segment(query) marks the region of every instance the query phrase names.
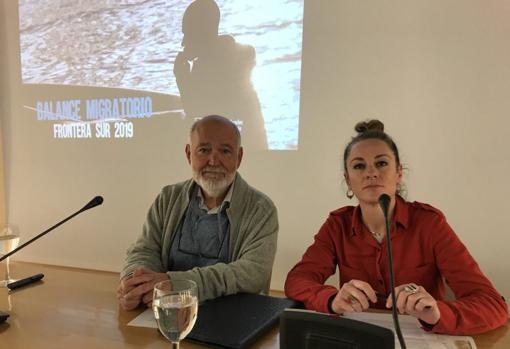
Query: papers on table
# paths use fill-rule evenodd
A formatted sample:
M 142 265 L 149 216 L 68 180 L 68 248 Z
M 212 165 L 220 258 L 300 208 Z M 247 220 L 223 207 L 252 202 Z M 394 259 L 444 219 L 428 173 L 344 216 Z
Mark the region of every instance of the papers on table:
M 463 336 L 457 336 L 441 335 L 425 332 L 421 327 L 417 319 L 408 315 L 399 315 L 399 321 L 401 330 L 408 349 L 477 349 L 476 345 L 474 341 L 471 337 Z M 391 313 L 376 313 L 365 312 L 361 313 L 345 313 L 343 317 L 373 324 L 393 330 L 395 332 Z M 401 348 L 398 339 L 395 335 L 395 348 Z
M 155 319 L 154 316 L 152 309 L 146 309 L 145 311 L 140 314 L 132 320 L 126 325 L 130 326 L 141 327 L 156 328 L 158 327 Z

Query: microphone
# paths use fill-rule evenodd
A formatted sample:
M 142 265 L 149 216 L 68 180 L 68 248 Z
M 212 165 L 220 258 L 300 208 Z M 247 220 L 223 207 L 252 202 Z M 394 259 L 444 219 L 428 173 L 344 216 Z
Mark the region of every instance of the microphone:
M 388 267 L 390 279 L 390 284 L 392 300 L 392 316 L 394 325 L 399 342 L 402 349 L 406 349 L 406 345 L 403 337 L 401 331 L 399 323 L 396 305 L 395 286 L 392 258 L 391 245 L 391 232 L 389 218 L 388 216 L 391 199 L 388 194 L 382 193 L 378 200 L 380 206 L 383 212 L 385 221 L 386 237 L 386 241 L 388 260 Z
M 104 201 L 102 196 L 96 196 L 80 210 L 77 212 L 80 213 L 94 207 L 101 205 L 103 202 Z
M 381 194 L 378 200 L 380 206 L 386 219 L 388 214 L 389 206 L 391 199 L 389 195 L 384 193 L 382 194 Z
M 56 228 L 69 220 L 79 214 L 87 210 L 100 205 L 103 203 L 103 196 L 96 196 L 81 209 L 63 220 L 41 233 L 18 247 L 10 252 L 0 257 L 0 262 L 14 254 L 28 245 Z

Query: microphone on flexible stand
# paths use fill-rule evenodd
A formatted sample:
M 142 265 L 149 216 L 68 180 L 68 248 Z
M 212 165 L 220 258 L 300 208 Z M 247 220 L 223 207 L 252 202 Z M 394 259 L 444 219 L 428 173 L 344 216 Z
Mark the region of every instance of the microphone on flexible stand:
M 0 262 L 14 254 L 25 247 L 33 242 L 56 228 L 69 220 L 79 214 L 94 207 L 101 205 L 103 202 L 103 196 L 96 196 L 81 209 L 58 223 L 36 236 L 18 247 L 10 252 L 0 257 Z M 0 323 L 4 322 L 10 315 L 0 310 Z
M 63 220 L 41 233 L 18 247 L 10 252 L 0 257 L 0 262 L 14 254 L 28 245 L 56 228 L 74 217 L 79 214 L 87 210 L 100 205 L 103 203 L 103 196 L 96 196 L 81 209 Z
M 380 206 L 383 212 L 385 221 L 386 237 L 386 241 L 388 260 L 388 265 L 390 280 L 390 284 L 392 299 L 392 315 L 395 328 L 397 336 L 399 340 L 400 345 L 402 349 L 406 349 L 406 345 L 403 337 L 400 328 L 396 306 L 395 285 L 393 269 L 392 257 L 391 246 L 390 224 L 388 215 L 389 207 L 391 200 L 390 196 L 386 194 L 381 194 L 378 200 Z

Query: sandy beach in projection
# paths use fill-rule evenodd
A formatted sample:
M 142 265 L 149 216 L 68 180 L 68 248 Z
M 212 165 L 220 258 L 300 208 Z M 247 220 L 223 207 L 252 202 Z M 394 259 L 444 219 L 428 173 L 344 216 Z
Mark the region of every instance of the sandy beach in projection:
M 173 95 L 179 94 L 173 73 L 173 62 L 181 47 L 182 35 L 181 31 L 182 15 L 190 1 L 94 0 L 57 0 L 40 2 L 36 0 L 20 0 L 20 38 L 22 69 L 22 79 L 24 83 L 113 87 L 160 92 Z M 260 100 L 270 149 L 296 149 L 298 140 L 303 0 L 275 0 L 251 1 L 225 0 L 217 1 L 221 10 L 220 33 L 232 34 L 238 42 L 248 44 L 256 49 L 256 65 L 252 73 L 252 82 Z

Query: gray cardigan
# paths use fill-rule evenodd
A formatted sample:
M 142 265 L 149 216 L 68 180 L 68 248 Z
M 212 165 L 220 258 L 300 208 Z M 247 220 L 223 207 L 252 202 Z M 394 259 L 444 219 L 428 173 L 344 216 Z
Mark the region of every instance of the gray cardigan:
M 196 267 L 187 271 L 169 271 L 169 254 L 173 236 L 188 206 L 191 191 L 195 183 L 192 179 L 177 184 L 164 187 L 149 210 L 142 233 L 137 240 L 128 250 L 125 264 L 120 277 L 124 277 L 140 265 L 157 272 L 167 272 L 171 280 L 190 279 L 197 283 L 200 301 L 240 292 L 259 293 L 268 293 L 273 263 L 276 251 L 278 226 L 276 207 L 266 195 L 248 185 L 237 172 L 230 207 L 226 210 L 230 223 L 229 255 L 231 263 L 219 263 L 205 267 Z

